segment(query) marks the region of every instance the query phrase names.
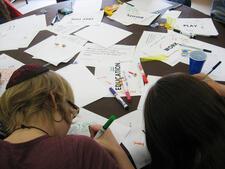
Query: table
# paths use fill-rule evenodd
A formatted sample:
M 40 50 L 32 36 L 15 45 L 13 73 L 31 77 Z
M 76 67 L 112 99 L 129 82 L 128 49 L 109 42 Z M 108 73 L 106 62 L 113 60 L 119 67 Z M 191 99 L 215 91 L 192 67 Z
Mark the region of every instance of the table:
M 120 104 L 117 103 L 116 99 L 112 98 L 103 98 L 90 104 L 83 107 L 95 113 L 105 117 L 109 117 L 112 113 L 120 117 L 132 111 L 136 110 L 140 97 L 141 96 L 135 96 L 137 97 L 132 97 L 132 101 L 129 105 L 129 110 L 127 111 L 122 108 Z M 133 25 L 129 26 L 125 26 L 115 21 L 111 20 L 104 16 L 103 22 L 107 23 L 126 30 L 133 32 L 133 34 L 125 39 L 119 42 L 119 44 L 136 45 L 138 41 L 142 34 L 143 30 L 162 32 L 167 31 L 163 28 L 151 28 L 148 26 Z M 157 75 L 162 76 L 170 73 L 177 72 L 188 72 L 188 66 L 184 64 L 180 63 L 172 67 L 164 63 L 157 61 L 153 61 L 151 62 L 146 62 L 142 64 L 146 74 Z M 46 18 L 48 26 L 50 24 L 58 9 L 65 7 L 70 7 L 71 4 L 67 1 L 52 5 L 39 9 L 32 11 L 23 16 L 26 16 L 36 14 L 38 15 L 41 14 L 41 9 L 47 10 Z M 32 59 L 30 55 L 24 52 L 27 48 L 23 49 L 8 51 L 4 51 L 0 52 L 0 53 L 5 53 L 14 58 L 22 62 L 27 64 L 32 63 L 37 63 L 43 65 L 47 63 L 40 60 Z M 197 37 L 196 39 L 213 44 L 218 46 L 225 47 L 225 26 L 215 21 L 214 23 L 219 33 L 219 36 L 211 38 L 207 37 Z M 188 7 L 183 6 L 178 9 L 182 11 L 181 17 L 188 17 L 199 18 L 210 17 L 198 11 Z M 34 39 L 28 48 L 34 45 L 48 37 L 54 34 L 47 31 L 41 31 Z M 51 65 L 48 67 L 52 70 L 57 70 L 73 62 L 74 58 L 70 62 L 66 63 L 62 63 L 56 67 Z M 114 0 L 103 0 L 103 6 L 113 4 Z M 88 68 L 93 72 L 95 68 Z M 165 10 L 160 11 L 165 13 Z

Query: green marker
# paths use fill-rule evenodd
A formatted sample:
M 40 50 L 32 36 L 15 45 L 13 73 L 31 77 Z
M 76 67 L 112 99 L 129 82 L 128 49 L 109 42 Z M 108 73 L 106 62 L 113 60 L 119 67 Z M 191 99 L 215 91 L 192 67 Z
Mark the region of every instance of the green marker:
M 106 123 L 104 124 L 102 128 L 100 128 L 100 129 L 97 133 L 94 138 L 98 138 L 104 134 L 104 133 L 111 124 L 116 118 L 116 117 L 117 116 L 114 115 L 110 116 L 110 117 Z

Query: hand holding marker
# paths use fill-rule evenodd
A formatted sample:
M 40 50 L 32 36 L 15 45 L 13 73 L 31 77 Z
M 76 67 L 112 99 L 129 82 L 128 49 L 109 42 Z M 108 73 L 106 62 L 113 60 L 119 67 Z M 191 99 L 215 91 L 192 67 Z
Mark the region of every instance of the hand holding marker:
M 114 115 L 110 116 L 110 117 L 107 122 L 103 125 L 97 133 L 94 138 L 98 138 L 104 134 L 104 133 L 115 119 L 117 118 L 115 117 L 117 116 Z
M 209 74 L 213 72 L 222 62 L 223 61 L 219 61 L 214 67 L 213 65 L 213 68 L 207 73 L 203 79 L 203 81 L 207 78 Z

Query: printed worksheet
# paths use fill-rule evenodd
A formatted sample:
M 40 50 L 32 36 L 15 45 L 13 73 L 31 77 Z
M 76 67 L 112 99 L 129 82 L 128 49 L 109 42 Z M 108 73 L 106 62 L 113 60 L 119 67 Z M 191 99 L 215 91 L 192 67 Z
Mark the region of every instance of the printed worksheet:
M 178 18 L 175 23 L 174 28 L 178 29 L 179 30 L 184 33 L 190 33 L 194 35 L 211 36 L 218 36 L 218 32 L 211 18 Z
M 140 11 L 136 8 L 125 3 L 122 5 L 121 5 L 117 11 L 113 13 L 114 14 L 110 17 L 109 18 L 121 23 L 125 25 L 137 24 L 138 25 L 144 25 L 146 26 L 152 23 L 159 15 L 159 14 L 150 13 L 142 11 Z
M 98 67 L 98 65 L 102 65 L 109 64 L 117 62 L 128 62 L 134 60 L 135 46 L 121 45 L 113 45 L 112 47 L 106 48 L 103 47 L 93 43 L 87 43 L 81 51 L 77 58 L 76 58 L 75 62 L 80 63 L 86 66 L 89 66 Z

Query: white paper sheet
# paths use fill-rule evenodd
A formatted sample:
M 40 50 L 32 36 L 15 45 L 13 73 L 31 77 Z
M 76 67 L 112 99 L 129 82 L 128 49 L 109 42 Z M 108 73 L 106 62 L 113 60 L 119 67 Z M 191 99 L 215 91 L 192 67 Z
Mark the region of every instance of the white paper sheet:
M 95 26 L 90 26 L 80 31 L 75 33 L 75 35 L 88 40 L 99 45 L 107 48 L 115 44 L 133 33 L 130 32 L 116 27 L 103 23 L 99 24 L 101 25 Z
M 125 140 L 122 142 L 123 144 L 127 149 L 132 157 L 133 160 L 135 164 L 137 169 L 141 169 L 142 168 L 150 163 L 151 163 L 151 156 L 148 150 L 145 137 L 146 137 L 145 133 L 141 130 L 137 129 L 131 129 L 131 130 Z
M 85 109 L 81 108 L 80 111 L 80 112 L 75 119 L 74 119 L 70 129 L 68 132 L 68 134 L 76 134 L 90 136 L 89 130 L 88 126 L 92 124 L 97 124 L 104 125 L 107 120 L 107 119 L 101 116 L 89 111 Z M 110 125 L 109 129 L 110 128 L 118 143 L 121 143 L 128 134 L 130 130 L 130 127 L 125 126 L 115 121 Z
M 131 127 L 133 129 L 145 130 L 144 122 L 144 118 L 143 111 L 141 110 L 136 110 L 134 111 L 129 113 L 117 119 L 116 122 L 123 124 L 123 125 Z
M 56 34 L 68 35 L 74 32 L 79 30 L 85 26 L 81 25 L 75 25 L 67 23 L 59 22 L 55 23 L 52 27 L 52 25 L 47 26 L 46 29 L 47 30 L 52 32 Z
M 172 31 L 170 31 L 167 33 L 152 32 L 148 31 L 144 31 L 139 41 L 136 49 L 136 53 L 135 55 L 140 58 L 145 57 L 151 57 L 155 58 L 160 57 L 164 57 L 165 59 L 161 61 L 170 65 L 170 66 L 174 66 L 175 65 L 180 61 L 181 57 L 181 53 L 182 47 L 178 44 L 184 44 L 188 42 L 189 38 L 181 34 L 176 33 Z
M 164 1 L 160 0 L 131 0 L 133 1 L 129 1 L 129 3 L 135 6 L 135 7 L 141 11 L 150 12 L 154 12 L 162 9 L 167 8 L 171 6 L 172 6 L 172 5 Z
M 92 66 L 97 67 L 98 65 L 109 64 L 117 62 L 128 62 L 133 60 L 134 58 L 135 46 L 121 45 L 115 45 L 111 47 L 107 48 L 97 45 L 93 43 L 87 43 L 82 50 L 76 59 L 75 62 L 81 63 L 87 66 Z
M 77 64 L 71 64 L 55 72 L 57 72 L 58 73 L 67 80 L 70 84 L 73 90 L 75 99 L 75 103 L 80 107 L 82 107 L 95 101 L 107 95 L 108 91 L 108 90 L 105 86 L 101 84 L 101 82 L 97 80 L 91 72 L 84 66 Z
M 96 78 L 102 82 L 102 84 L 104 84 L 109 87 L 109 86 L 114 88 L 117 93 L 121 96 L 125 96 L 125 88 L 121 82 L 121 81 L 124 77 L 124 72 L 128 83 L 128 89 L 130 93 L 131 96 L 140 96 L 142 93 L 144 86 L 143 82 L 142 77 L 138 68 L 138 63 L 136 62 L 118 62 L 110 65 L 104 65 L 96 67 L 95 74 Z M 108 94 L 107 97 L 114 97 L 108 90 Z M 130 73 L 134 73 L 137 75 L 136 76 L 133 74 Z
M 14 20 L 0 25 L 0 51 L 7 50 L 12 50 L 20 48 L 24 48 L 28 46 L 39 31 L 44 29 L 46 26 L 46 24 L 45 15 L 41 15 L 35 16 L 37 15 L 33 15 L 19 19 Z
M 161 18 L 163 18 L 167 19 L 167 17 L 176 18 L 178 18 L 180 15 L 182 11 L 174 10 L 167 10 L 162 16 Z
M 62 24 L 77 25 L 85 26 L 88 25 L 99 25 L 101 22 L 103 17 L 104 11 L 100 10 L 102 11 L 98 11 L 83 13 L 75 13 L 77 12 L 71 13 L 71 14 L 64 17 L 60 22 L 62 22 Z
M 136 8 L 126 4 L 125 2 L 123 5 L 121 5 L 117 11 L 113 13 L 114 14 L 110 17 L 109 18 L 121 23 L 125 25 L 129 25 L 133 24 L 144 25 L 146 26 L 152 23 L 155 18 L 160 14 L 156 14 L 140 11 Z
M 0 71 L 1 75 L 0 84 L 0 96 L 2 95 L 5 90 L 5 88 L 13 72 L 24 64 L 17 60 L 16 60 L 5 54 L 1 54 L 0 57 Z
M 71 35 L 62 35 L 54 36 L 54 35 L 26 50 L 25 52 L 30 54 L 33 55 L 34 60 L 35 59 L 40 59 L 52 64 L 56 66 L 60 63 L 62 62 L 66 62 L 68 61 L 76 55 L 80 51 L 83 46 L 87 41 L 78 37 Z
M 99 11 L 101 8 L 102 4 L 102 0 L 75 0 L 75 2 L 73 6 L 74 13 L 87 12 L 95 11 Z
M 211 36 L 218 36 L 218 31 L 217 31 L 211 18 L 178 18 L 175 23 L 174 28 L 178 29 L 179 30 L 184 33 L 190 33 L 194 35 Z

